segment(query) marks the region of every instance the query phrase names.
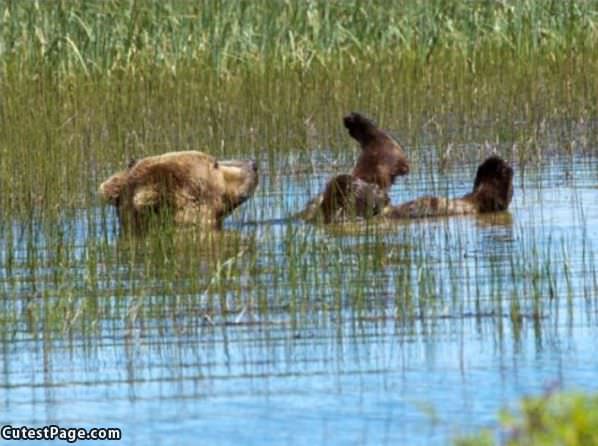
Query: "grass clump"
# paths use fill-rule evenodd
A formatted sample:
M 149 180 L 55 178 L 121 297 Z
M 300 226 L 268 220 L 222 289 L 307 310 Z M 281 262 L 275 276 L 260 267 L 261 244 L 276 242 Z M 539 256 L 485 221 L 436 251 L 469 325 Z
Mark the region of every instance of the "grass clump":
M 504 412 L 501 418 L 501 436 L 504 440 L 499 443 L 494 440 L 494 436 L 489 432 L 484 432 L 474 437 L 456 440 L 456 446 L 488 446 L 496 444 L 503 444 L 509 446 L 598 446 L 598 395 L 589 395 L 573 393 L 555 393 L 535 398 L 524 399 L 521 404 L 520 413 Z

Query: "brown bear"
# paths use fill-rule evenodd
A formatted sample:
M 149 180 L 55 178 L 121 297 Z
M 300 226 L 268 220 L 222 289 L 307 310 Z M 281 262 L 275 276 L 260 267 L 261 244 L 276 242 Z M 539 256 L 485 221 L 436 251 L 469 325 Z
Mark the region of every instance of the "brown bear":
M 409 173 L 409 164 L 401 147 L 392 137 L 378 127 L 369 119 L 359 113 L 353 112 L 343 118 L 343 122 L 350 135 L 361 144 L 361 152 L 353 169 L 351 175 L 344 174 L 334 177 L 327 183 L 323 192 L 309 202 L 306 207 L 298 216 L 310 221 L 322 218 L 325 223 L 341 220 L 351 216 L 368 218 L 379 214 L 389 201 L 388 192 L 397 177 Z
M 158 215 L 170 215 L 176 224 L 197 224 L 220 228 L 225 217 L 251 197 L 258 183 L 257 166 L 254 161 L 218 161 L 214 157 L 198 151 L 183 151 L 167 153 L 130 162 L 127 169 L 114 174 L 100 185 L 99 190 L 101 197 L 116 207 L 122 227 L 134 230 L 145 229 L 151 216 Z
M 368 183 L 375 184 L 387 192 L 393 184 L 397 176 L 409 174 L 409 163 L 400 145 L 386 132 L 376 126 L 374 122 L 359 113 L 353 112 L 343 118 L 344 124 L 352 137 L 360 143 L 362 150 L 351 175 Z
M 393 219 L 408 219 L 456 215 L 473 214 L 503 211 L 507 209 L 512 199 L 513 193 L 512 181 L 513 177 L 513 169 L 503 160 L 496 156 L 490 156 L 478 167 L 472 192 L 460 198 L 452 199 L 441 197 L 424 197 L 396 206 L 389 206 L 381 213 L 385 217 Z
M 334 221 L 341 221 L 353 217 L 369 218 L 379 214 L 389 203 L 389 199 L 388 194 L 377 185 L 363 181 L 350 175 L 345 174 L 343 175 L 338 175 L 328 182 L 322 195 L 322 199 L 320 207 L 324 223 L 330 223 Z

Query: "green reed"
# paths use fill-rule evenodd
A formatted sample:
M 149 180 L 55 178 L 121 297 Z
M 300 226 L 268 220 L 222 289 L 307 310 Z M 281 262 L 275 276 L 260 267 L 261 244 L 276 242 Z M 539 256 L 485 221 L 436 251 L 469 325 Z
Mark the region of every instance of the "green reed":
M 539 244 L 532 229 L 507 257 L 494 260 L 487 255 L 472 264 L 460 255 L 475 241 L 476 231 L 447 222 L 446 234 L 458 234 L 442 242 L 444 231 L 417 224 L 387 228 L 377 224 L 362 232 L 334 233 L 325 228 L 306 227 L 296 222 L 288 225 L 281 240 L 276 227 L 261 229 L 259 236 L 228 231 L 224 233 L 169 232 L 167 224 L 141 238 L 120 238 L 106 243 L 92 236 L 82 241 L 57 227 L 45 229 L 48 247 L 31 235 L 24 236 L 25 256 L 15 250 L 11 277 L 3 276 L 1 283 L 3 316 L 0 323 L 8 333 L 19 332 L 25 320 L 31 332 L 62 336 L 72 331 L 92 334 L 106 329 L 120 332 L 124 321 L 128 332 L 143 332 L 157 323 L 183 327 L 189 324 L 209 327 L 243 324 L 284 324 L 299 332 L 305 326 L 335 324 L 345 319 L 360 321 L 395 320 L 399 327 L 409 328 L 418 320 L 429 332 L 440 319 L 474 317 L 481 323 L 486 320 L 503 333 L 505 324 L 516 339 L 523 328 L 532 328 L 540 334 L 544 319 L 559 320 L 559 307 L 566 309 L 568 319 L 581 309 L 571 301 L 586 293 L 594 297 L 598 291 L 591 274 L 580 282 L 579 271 L 596 271 L 592 264 L 568 266 L 570 250 L 583 241 L 583 237 L 561 238 L 556 252 Z
M 130 159 L 171 150 L 198 149 L 223 157 L 258 157 L 262 171 L 278 175 L 280 163 L 287 163 L 288 156 L 313 169 L 332 168 L 334 164 L 349 164 L 355 153 L 354 145 L 342 128 L 341 116 L 352 109 L 365 111 L 398 136 L 415 167 L 432 154 L 440 169 L 472 156 L 472 141 L 478 141 L 477 158 L 495 149 L 507 157 L 522 163 L 545 158 L 553 153 L 574 154 L 588 152 L 597 140 L 592 119 L 596 111 L 598 92 L 593 77 L 598 61 L 593 54 L 560 55 L 555 63 L 548 58 L 523 64 L 508 58 L 502 49 L 480 56 L 480 69 L 474 74 L 469 71 L 466 56 L 447 52 L 425 65 L 392 59 L 312 67 L 307 73 L 298 68 L 269 68 L 264 73 L 244 72 L 222 79 L 219 75 L 186 66 L 175 75 L 159 70 L 142 75 L 127 73 L 116 79 L 73 76 L 58 81 L 45 73 L 34 79 L 4 77 L 0 102 L 0 208 L 27 219 L 40 212 L 57 215 L 63 209 L 98 205 L 95 193 L 100 182 L 116 170 L 124 168 Z
M 568 50 L 585 51 L 595 46 L 597 2 L 593 1 L 573 1 L 569 2 L 532 0 L 491 2 L 478 1 L 454 2 L 445 0 L 423 1 L 375 1 L 366 3 L 356 0 L 329 2 L 322 0 L 306 2 L 282 2 L 274 0 L 242 1 L 231 3 L 205 0 L 200 2 L 177 1 L 165 3 L 154 0 L 117 2 L 83 1 L 17 2 L 4 0 L 0 5 L 3 12 L 3 24 L 0 36 L 6 66 L 14 64 L 28 74 L 48 68 L 57 74 L 80 73 L 105 75 L 131 71 L 143 74 L 150 68 L 163 67 L 174 73 L 183 62 L 201 63 L 207 68 L 223 72 L 234 72 L 256 66 L 263 69 L 272 64 L 305 68 L 339 58 L 350 59 L 392 48 L 394 55 L 407 55 L 427 63 L 446 48 L 471 57 L 491 48 L 506 49 L 515 57 L 524 60 L 539 53 L 549 55 Z

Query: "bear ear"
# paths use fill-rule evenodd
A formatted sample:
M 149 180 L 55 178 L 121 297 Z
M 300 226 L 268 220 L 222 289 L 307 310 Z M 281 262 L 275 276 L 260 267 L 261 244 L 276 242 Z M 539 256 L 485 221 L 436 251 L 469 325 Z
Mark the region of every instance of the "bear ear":
M 219 168 L 219 164 L 218 161 L 214 161 L 213 167 L 214 169 L 218 169 Z

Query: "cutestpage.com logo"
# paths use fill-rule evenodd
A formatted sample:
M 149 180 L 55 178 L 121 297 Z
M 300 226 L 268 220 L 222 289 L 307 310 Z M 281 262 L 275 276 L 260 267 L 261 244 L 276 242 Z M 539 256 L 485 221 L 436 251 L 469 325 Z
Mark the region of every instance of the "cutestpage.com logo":
M 118 428 L 78 428 L 74 427 L 66 428 L 54 425 L 39 427 L 19 426 L 5 425 L 0 428 L 0 439 L 7 441 L 40 440 L 61 440 L 70 443 L 74 443 L 81 440 L 121 440 L 122 436 L 122 431 Z

